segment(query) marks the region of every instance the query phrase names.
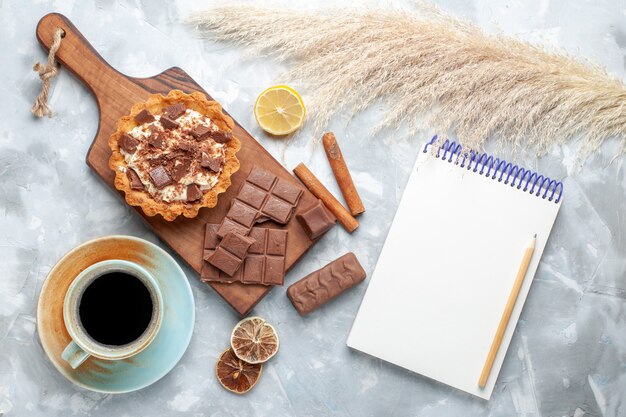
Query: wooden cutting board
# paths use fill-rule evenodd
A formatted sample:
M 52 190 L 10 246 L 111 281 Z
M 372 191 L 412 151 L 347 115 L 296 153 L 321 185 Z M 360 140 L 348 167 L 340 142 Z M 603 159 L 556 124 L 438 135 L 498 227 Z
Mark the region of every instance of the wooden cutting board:
M 118 119 L 129 112 L 134 103 L 145 101 L 149 94 L 166 93 L 175 88 L 188 93 L 199 91 L 212 98 L 184 71 L 176 66 L 150 78 L 139 78 L 129 77 L 112 68 L 96 51 L 69 20 L 61 14 L 51 13 L 41 18 L 36 30 L 37 37 L 44 49 L 49 50 L 56 28 L 60 27 L 66 32 L 56 56 L 61 65 L 79 78 L 95 96 L 100 114 L 98 130 L 87 155 L 87 163 L 123 200 L 123 194 L 113 187 L 114 173 L 107 165 L 111 152 L 108 146 L 108 138 L 114 132 Z M 235 121 L 234 135 L 241 140 L 242 146 L 237 155 L 242 167 L 232 178 L 232 185 L 225 193 L 220 195 L 218 205 L 211 209 L 202 209 L 195 219 L 180 218 L 170 223 L 159 216 L 151 217 L 145 216 L 140 208 L 134 208 L 152 228 L 158 237 L 168 245 L 199 274 L 201 269 L 204 226 L 207 222 L 220 223 L 242 182 L 254 164 L 259 165 L 281 177 L 299 185 L 296 179 L 277 161 L 244 129 Z M 271 287 L 254 285 L 210 283 L 214 290 L 241 315 L 245 315 L 270 291 Z M 275 227 L 289 230 L 286 263 L 287 270 L 314 244 L 304 233 L 294 216 L 289 224 Z M 306 188 L 296 212 L 308 207 L 317 200 Z

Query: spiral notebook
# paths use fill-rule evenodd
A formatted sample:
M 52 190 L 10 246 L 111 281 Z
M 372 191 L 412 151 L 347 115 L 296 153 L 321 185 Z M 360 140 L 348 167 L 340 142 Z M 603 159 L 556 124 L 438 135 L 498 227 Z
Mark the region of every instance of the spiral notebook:
M 560 207 L 563 190 L 562 183 L 486 154 L 466 153 L 459 144 L 449 141 L 442 143 L 435 152 L 427 152 L 430 148 L 438 145 L 434 137 L 422 150 L 413 170 L 379 259 L 347 341 L 348 346 L 482 398 L 489 399 L 552 227 Z M 502 315 L 525 249 L 536 232 L 537 238 L 535 251 L 485 388 L 478 388 L 478 380 Z

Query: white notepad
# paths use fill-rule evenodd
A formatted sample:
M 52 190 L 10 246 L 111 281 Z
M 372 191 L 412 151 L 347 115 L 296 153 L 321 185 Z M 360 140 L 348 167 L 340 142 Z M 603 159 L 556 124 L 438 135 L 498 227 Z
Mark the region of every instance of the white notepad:
M 465 155 L 460 146 L 453 142 L 445 142 L 437 156 L 421 151 L 411 175 L 381 254 L 347 341 L 348 346 L 485 399 L 490 398 L 518 319 L 561 203 L 562 184 L 487 155 Z M 485 389 L 478 388 L 478 381 L 526 248 L 536 232 L 536 248 Z

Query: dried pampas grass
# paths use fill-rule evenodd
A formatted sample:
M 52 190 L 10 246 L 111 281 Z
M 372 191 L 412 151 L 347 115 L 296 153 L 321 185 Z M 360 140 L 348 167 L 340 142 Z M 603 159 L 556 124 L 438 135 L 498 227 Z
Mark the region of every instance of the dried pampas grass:
M 480 149 L 488 137 L 498 136 L 501 144 L 508 142 L 515 148 L 534 148 L 537 154 L 544 154 L 549 147 L 582 136 L 581 149 L 584 155 L 598 148 L 607 137 L 620 138 L 620 153 L 626 152 L 626 86 L 618 80 L 610 77 L 599 67 L 577 61 L 565 55 L 550 53 L 522 41 L 502 36 L 489 36 L 476 26 L 449 16 L 433 7 L 421 4 L 415 13 L 397 10 L 350 11 L 343 9 L 327 10 L 314 13 L 240 5 L 214 8 L 194 16 L 191 20 L 212 39 L 237 42 L 276 55 L 279 59 L 292 61 L 289 79 L 305 84 L 314 97 L 308 111 L 319 131 L 325 129 L 332 116 L 343 109 L 353 116 L 380 99 L 386 100 L 388 108 L 380 127 L 395 127 L 406 121 L 412 133 L 425 126 L 440 134 L 452 133 L 469 148 Z

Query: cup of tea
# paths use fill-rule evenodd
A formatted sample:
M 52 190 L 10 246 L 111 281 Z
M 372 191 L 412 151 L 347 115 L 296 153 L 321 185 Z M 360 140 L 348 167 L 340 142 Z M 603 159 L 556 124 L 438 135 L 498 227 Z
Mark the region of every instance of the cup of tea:
M 65 325 L 72 340 L 63 351 L 61 357 L 75 370 L 90 356 L 108 360 L 121 360 L 132 356 L 142 351 L 153 341 L 160 327 L 163 313 L 163 302 L 160 288 L 154 278 L 142 267 L 132 262 L 121 260 L 106 260 L 92 265 L 80 273 L 71 284 L 65 296 L 63 310 Z

